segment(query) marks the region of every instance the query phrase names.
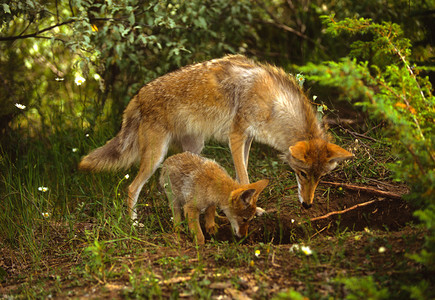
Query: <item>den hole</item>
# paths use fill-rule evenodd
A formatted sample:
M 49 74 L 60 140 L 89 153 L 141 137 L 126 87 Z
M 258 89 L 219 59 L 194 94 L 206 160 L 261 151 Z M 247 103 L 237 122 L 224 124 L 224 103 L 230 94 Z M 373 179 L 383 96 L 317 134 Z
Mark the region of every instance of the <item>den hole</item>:
M 346 195 L 339 195 L 327 202 L 318 201 L 311 209 L 306 210 L 298 206 L 294 206 L 288 209 L 277 210 L 273 207 L 262 207 L 269 211 L 266 215 L 256 218 L 251 222 L 248 236 L 242 243 L 254 244 L 259 243 L 290 244 L 318 236 L 333 236 L 342 232 L 371 230 L 386 231 L 398 231 L 408 223 L 414 221 L 412 208 L 409 203 L 401 199 L 394 199 L 384 198 L 363 193 L 347 192 Z M 232 234 L 231 226 L 226 218 L 216 218 L 216 223 L 220 226 L 215 238 L 220 241 L 238 241 Z M 211 237 L 205 235 L 206 239 Z

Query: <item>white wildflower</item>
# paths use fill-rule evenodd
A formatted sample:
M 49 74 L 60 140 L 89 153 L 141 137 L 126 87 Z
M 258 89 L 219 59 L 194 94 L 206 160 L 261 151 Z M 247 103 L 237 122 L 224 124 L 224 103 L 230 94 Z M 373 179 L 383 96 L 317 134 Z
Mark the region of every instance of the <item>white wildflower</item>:
M 74 152 L 74 153 L 78 151 L 78 148 L 72 148 L 72 152 Z
M 43 212 L 42 215 L 44 218 L 49 218 L 50 214 L 47 212 Z
M 129 174 L 127 174 L 124 176 L 126 180 L 127 179 L 129 178 Z
M 309 246 L 306 246 L 297 244 L 293 244 L 290 248 L 290 252 L 301 252 L 308 256 L 312 254 L 312 251 Z
M 38 190 L 42 192 L 47 192 L 49 190 L 48 187 L 40 186 L 42 187 L 38 187 Z
M 309 246 L 303 246 L 302 245 L 301 250 L 304 254 L 308 256 L 312 254 L 312 251 Z
M 378 252 L 381 253 L 382 253 L 386 252 L 386 248 L 382 246 L 380 248 L 379 246 Z
M 15 106 L 19 109 L 24 110 L 26 107 L 27 106 L 17 103 L 15 103 Z
M 302 87 L 305 81 L 305 79 L 303 75 L 304 74 L 297 74 L 296 76 L 296 80 L 299 84 L 301 87 Z
M 85 82 L 85 78 L 84 78 L 80 75 L 76 75 L 75 80 L 75 84 L 79 86 Z

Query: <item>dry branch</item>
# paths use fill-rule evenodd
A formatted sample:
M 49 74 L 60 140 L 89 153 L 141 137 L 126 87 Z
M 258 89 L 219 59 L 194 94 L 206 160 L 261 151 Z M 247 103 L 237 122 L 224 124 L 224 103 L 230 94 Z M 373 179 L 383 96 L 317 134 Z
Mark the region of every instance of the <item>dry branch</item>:
M 387 198 L 398 199 L 402 199 L 402 194 L 398 194 L 393 192 L 379 190 L 374 188 L 354 185 L 342 183 L 334 182 L 322 181 L 319 183 L 323 184 L 341 187 L 351 190 L 360 191 L 373 194 L 378 196 L 389 197 Z
M 385 198 L 380 198 L 380 199 L 368 201 L 366 202 L 357 204 L 349 208 L 339 211 L 333 211 L 325 215 L 318 217 L 311 218 L 310 221 L 316 221 L 321 219 L 325 219 L 333 215 L 342 214 L 349 211 L 357 208 L 360 207 L 372 204 L 373 203 L 379 201 L 383 201 L 384 199 Z

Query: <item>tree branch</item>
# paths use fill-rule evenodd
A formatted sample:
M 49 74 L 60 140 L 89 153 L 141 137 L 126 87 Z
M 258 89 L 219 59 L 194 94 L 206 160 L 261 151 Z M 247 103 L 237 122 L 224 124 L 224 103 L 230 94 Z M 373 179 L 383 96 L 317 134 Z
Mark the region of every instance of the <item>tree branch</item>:
M 76 22 L 76 20 L 68 20 L 48 27 L 33 33 L 25 35 L 12 36 L 8 37 L 0 37 L 0 41 L 11 41 L 21 39 L 36 37 L 40 38 L 42 37 L 38 35 L 44 32 L 48 31 L 54 28 L 62 26 L 68 24 Z
M 292 33 L 318 46 L 320 49 L 325 50 L 325 47 L 319 43 L 309 37 L 300 31 L 297 30 L 280 22 L 275 15 L 273 15 L 261 1 L 257 0 L 256 1 L 256 2 L 269 16 L 273 21 L 260 20 L 265 23 L 273 25 L 279 28 Z

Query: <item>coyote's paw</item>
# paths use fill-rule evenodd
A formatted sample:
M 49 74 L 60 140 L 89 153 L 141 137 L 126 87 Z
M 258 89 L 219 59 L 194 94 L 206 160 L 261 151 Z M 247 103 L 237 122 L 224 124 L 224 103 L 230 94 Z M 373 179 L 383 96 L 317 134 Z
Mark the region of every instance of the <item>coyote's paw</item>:
M 262 215 L 267 213 L 265 210 L 260 207 L 256 207 L 256 215 L 258 216 L 262 216 Z
M 203 235 L 201 234 L 202 235 L 198 235 L 194 237 L 194 240 L 196 240 L 197 245 L 203 245 L 205 244 L 205 240 Z
M 207 233 L 211 235 L 215 235 L 217 233 L 218 229 L 219 226 L 217 224 L 213 223 L 214 224 L 206 224 L 205 227 Z

